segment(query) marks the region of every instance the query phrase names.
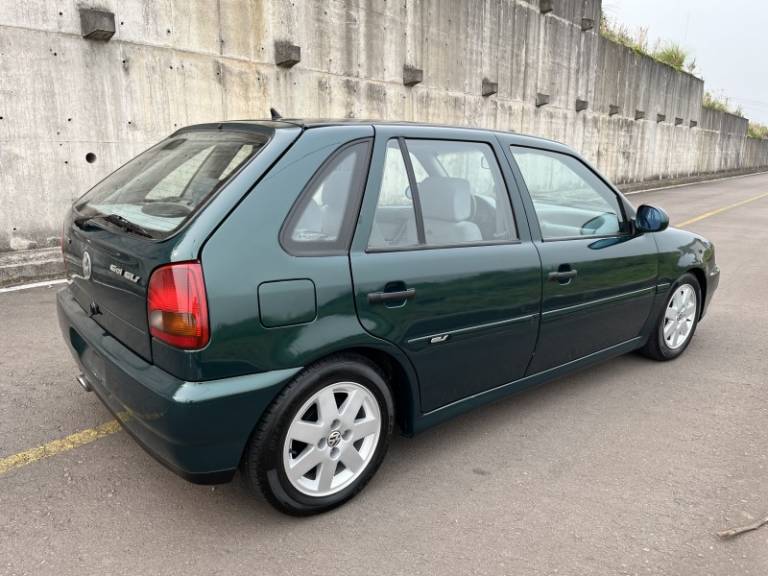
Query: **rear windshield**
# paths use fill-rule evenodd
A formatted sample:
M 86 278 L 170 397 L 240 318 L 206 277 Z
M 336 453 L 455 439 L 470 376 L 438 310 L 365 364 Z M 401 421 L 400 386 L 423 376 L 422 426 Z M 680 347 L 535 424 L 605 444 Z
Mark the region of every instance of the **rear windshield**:
M 168 138 L 130 161 L 98 184 L 81 198 L 75 205 L 79 220 L 106 216 L 111 221 L 127 222 L 154 238 L 166 237 L 178 228 L 243 165 L 251 159 L 268 141 L 268 134 L 220 130 L 188 131 Z

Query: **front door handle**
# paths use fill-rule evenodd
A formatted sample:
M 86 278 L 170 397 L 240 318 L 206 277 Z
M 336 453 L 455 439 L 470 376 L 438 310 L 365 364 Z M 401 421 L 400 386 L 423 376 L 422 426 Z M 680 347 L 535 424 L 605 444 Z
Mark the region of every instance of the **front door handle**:
M 395 301 L 403 301 L 415 298 L 416 292 L 415 288 L 407 288 L 409 289 L 398 291 L 376 292 L 368 293 L 367 296 L 368 302 L 372 304 L 377 303 L 383 303 Z
M 577 276 L 578 272 L 576 269 L 571 269 L 569 265 L 567 268 L 562 265 L 558 271 L 553 271 L 548 273 L 548 279 L 552 281 L 556 281 L 562 284 L 568 284 L 571 280 Z

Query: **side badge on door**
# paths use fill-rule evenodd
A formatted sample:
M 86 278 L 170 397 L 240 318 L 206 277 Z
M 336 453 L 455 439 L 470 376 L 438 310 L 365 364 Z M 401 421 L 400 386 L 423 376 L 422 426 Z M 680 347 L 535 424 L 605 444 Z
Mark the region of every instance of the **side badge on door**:
M 430 339 L 430 343 L 433 344 L 442 343 L 449 339 L 449 334 L 443 334 L 441 335 L 435 336 L 431 338 Z
M 90 254 L 86 251 L 84 251 L 82 259 L 83 278 L 87 280 L 91 278 L 92 268 L 92 264 Z

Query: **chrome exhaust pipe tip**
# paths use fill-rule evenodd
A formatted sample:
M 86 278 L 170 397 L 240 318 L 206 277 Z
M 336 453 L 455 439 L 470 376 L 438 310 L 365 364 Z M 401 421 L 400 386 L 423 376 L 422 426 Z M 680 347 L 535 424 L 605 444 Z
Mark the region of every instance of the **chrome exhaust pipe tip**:
M 92 391 L 92 388 L 90 384 L 83 374 L 79 374 L 76 378 L 78 383 L 80 384 L 85 391 L 90 392 Z

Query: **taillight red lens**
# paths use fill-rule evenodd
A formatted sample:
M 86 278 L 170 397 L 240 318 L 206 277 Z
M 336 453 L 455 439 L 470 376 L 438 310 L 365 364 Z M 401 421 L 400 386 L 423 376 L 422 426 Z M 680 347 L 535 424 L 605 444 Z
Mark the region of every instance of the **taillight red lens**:
M 150 332 L 154 337 L 176 347 L 184 349 L 198 349 L 204 347 L 209 339 L 209 330 L 207 301 L 201 264 L 197 262 L 187 262 L 168 265 L 157 268 L 150 277 L 148 288 L 148 316 Z

